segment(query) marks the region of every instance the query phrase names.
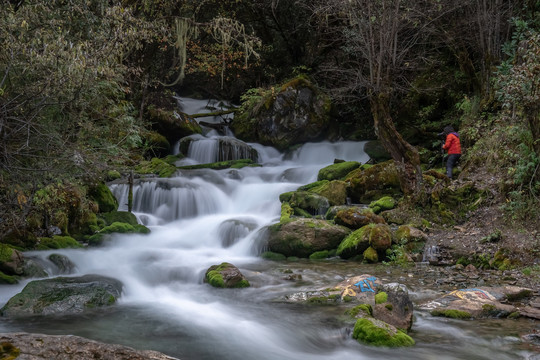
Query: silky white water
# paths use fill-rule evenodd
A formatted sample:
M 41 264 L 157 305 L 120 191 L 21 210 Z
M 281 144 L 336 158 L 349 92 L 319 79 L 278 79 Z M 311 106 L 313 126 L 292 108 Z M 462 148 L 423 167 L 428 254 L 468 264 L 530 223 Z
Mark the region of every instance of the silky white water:
M 265 249 L 261 239 L 261 229 L 278 221 L 280 213 L 279 195 L 316 180 L 319 169 L 331 164 L 335 159 L 367 161 L 362 142 L 305 144 L 286 159 L 274 149 L 252 144 L 258 151 L 262 167 L 220 170 L 180 170 L 173 178 L 139 180 L 134 187 L 134 211 L 140 222 L 152 229 L 149 235 L 119 234 L 100 248 L 53 251 L 68 256 L 76 265 L 76 272 L 71 275 L 99 274 L 116 278 L 124 284 L 123 294 L 117 305 L 87 315 L 5 322 L 0 325 L 0 331 L 22 330 L 58 334 L 75 334 L 103 341 L 128 345 L 136 348 L 157 350 L 182 359 L 336 359 L 341 358 L 364 359 L 499 359 L 526 358 L 527 352 L 519 353 L 512 350 L 513 340 L 496 336 L 486 339 L 475 340 L 474 334 L 454 324 L 418 315 L 412 334 L 417 340 L 417 347 L 397 350 L 363 346 L 351 339 L 350 334 L 337 319 L 343 315 L 344 308 L 314 307 L 282 302 L 283 296 L 294 292 L 332 286 L 347 277 L 382 269 L 364 268 L 359 264 L 341 261 L 312 263 L 306 260 L 278 263 L 262 260 L 258 255 Z M 237 266 L 253 285 L 245 289 L 216 289 L 203 282 L 205 271 L 211 266 L 227 261 Z M 110 187 L 119 200 L 121 211 L 126 209 L 128 187 L 122 184 L 114 184 Z M 1 288 L 0 301 L 2 305 L 22 288 L 23 284 Z M 286 268 L 302 276 L 302 280 L 295 282 L 284 280 L 283 272 Z M 52 251 L 26 253 L 44 260 Z M 433 341 L 428 340 L 438 332 L 442 334 Z M 207 151 L 216 151 L 210 142 Z M 57 276 L 51 266 L 51 276 Z

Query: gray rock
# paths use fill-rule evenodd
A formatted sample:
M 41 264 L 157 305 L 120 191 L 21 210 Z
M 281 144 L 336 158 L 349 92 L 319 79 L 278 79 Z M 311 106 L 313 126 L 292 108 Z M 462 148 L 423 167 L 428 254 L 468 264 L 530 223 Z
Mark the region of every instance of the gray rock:
M 177 360 L 177 359 L 156 351 L 144 350 L 137 350 L 121 345 L 103 343 L 76 336 L 68 335 L 52 335 L 21 333 L 0 333 L 0 340 L 3 350 L 2 355 L 7 356 L 4 358 L 15 358 L 19 360 L 47 360 L 51 359 L 60 360 L 85 359 L 118 360 Z
M 61 277 L 50 279 L 32 281 L 26 285 L 22 292 L 12 297 L 1 310 L 2 316 L 13 317 L 21 317 L 37 315 L 66 314 L 82 313 L 87 309 L 111 305 L 115 303 L 118 297 L 120 297 L 122 289 L 122 283 L 115 279 L 98 275 L 86 275 L 79 277 Z

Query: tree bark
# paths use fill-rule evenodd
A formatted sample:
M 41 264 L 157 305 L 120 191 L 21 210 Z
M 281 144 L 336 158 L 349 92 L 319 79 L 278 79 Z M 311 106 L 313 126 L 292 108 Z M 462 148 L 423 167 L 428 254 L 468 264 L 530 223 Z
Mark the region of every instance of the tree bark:
M 398 170 L 400 177 L 400 184 L 404 195 L 409 197 L 413 200 L 420 198 L 422 186 L 422 172 L 420 166 L 420 159 L 418 151 L 404 139 L 396 129 L 393 122 L 389 109 L 390 104 L 388 95 L 382 94 L 375 94 L 370 97 L 371 110 L 373 115 L 375 132 L 384 147 L 392 157 Z

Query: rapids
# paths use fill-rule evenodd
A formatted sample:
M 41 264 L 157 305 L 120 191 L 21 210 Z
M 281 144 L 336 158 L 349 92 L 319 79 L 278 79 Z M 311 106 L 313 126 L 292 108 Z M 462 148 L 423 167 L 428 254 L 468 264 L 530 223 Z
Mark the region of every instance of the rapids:
M 339 159 L 366 162 L 369 158 L 363 151 L 363 142 L 308 143 L 286 156 L 272 148 L 250 143 L 258 152 L 260 167 L 220 170 L 180 170 L 172 178 L 139 180 L 134 187 L 134 214 L 153 231 L 148 235 L 118 235 L 103 247 L 78 250 L 60 250 L 25 253 L 44 261 L 51 252 L 66 254 L 76 265 L 76 275 L 92 273 L 115 277 L 124 283 L 124 293 L 116 306 L 78 316 L 37 318 L 22 320 L 3 320 L 0 324 L 0 332 L 22 331 L 52 334 L 74 334 L 101 341 L 160 351 L 183 360 L 246 359 L 268 360 L 331 359 L 527 359 L 532 353 L 521 346 L 518 335 L 530 325 L 526 320 L 516 320 L 510 324 L 497 320 L 469 322 L 435 318 L 417 311 L 411 335 L 417 343 L 415 347 L 404 349 L 375 348 L 357 344 L 340 320 L 346 308 L 341 306 L 306 306 L 282 302 L 284 296 L 298 291 L 329 287 L 350 276 L 371 273 L 389 281 L 407 282 L 411 278 L 422 276 L 421 269 L 407 270 L 381 266 L 369 266 L 337 259 L 322 261 L 301 260 L 282 262 L 263 261 L 258 255 L 265 249 L 260 242 L 260 232 L 265 226 L 278 221 L 280 213 L 279 195 L 316 180 L 318 170 Z M 236 265 L 253 285 L 245 289 L 216 289 L 203 282 L 204 272 L 211 266 L 226 261 Z M 214 156 L 215 147 L 212 139 L 220 136 L 210 131 L 193 149 L 184 163 L 200 163 Z M 25 283 L 0 287 L 0 306 L 24 287 Z M 115 184 L 110 187 L 119 200 L 121 210 L 126 209 L 127 185 Z M 415 288 L 410 294 L 416 301 L 432 296 L 437 291 Z M 301 276 L 301 280 L 291 281 L 284 278 L 285 269 Z M 51 265 L 50 276 L 56 276 Z

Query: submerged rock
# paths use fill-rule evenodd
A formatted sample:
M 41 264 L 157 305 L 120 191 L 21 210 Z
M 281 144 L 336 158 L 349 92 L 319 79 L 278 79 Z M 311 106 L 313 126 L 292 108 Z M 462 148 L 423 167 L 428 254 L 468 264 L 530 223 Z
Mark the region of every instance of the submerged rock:
M 13 317 L 20 317 L 38 315 L 72 314 L 81 313 L 88 309 L 98 307 L 113 305 L 122 293 L 122 283 L 115 279 L 98 275 L 85 275 L 80 277 L 61 277 L 50 279 L 32 281 L 26 285 L 24 289 L 18 294 L 11 298 L 1 310 L 2 316 Z
M 28 359 L 39 360 L 54 359 L 58 360 L 79 359 L 127 360 L 177 360 L 177 359 L 156 351 L 146 350 L 136 350 L 132 348 L 120 345 L 103 343 L 71 335 L 53 335 L 22 333 L 0 333 L 1 353 L 3 359 Z

